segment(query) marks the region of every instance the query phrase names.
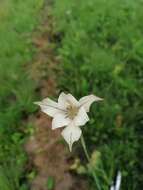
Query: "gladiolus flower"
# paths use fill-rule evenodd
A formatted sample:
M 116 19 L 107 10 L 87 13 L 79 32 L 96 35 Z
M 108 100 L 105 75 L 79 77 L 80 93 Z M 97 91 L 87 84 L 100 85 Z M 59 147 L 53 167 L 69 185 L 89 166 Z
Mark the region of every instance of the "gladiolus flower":
M 65 127 L 62 132 L 62 135 L 67 143 L 68 143 L 70 151 L 72 150 L 72 146 L 75 141 L 78 141 L 82 133 L 80 126 L 85 125 L 85 123 L 89 121 L 89 118 L 87 114 L 89 111 L 91 104 L 95 101 L 100 101 L 103 99 L 94 95 L 90 95 L 82 97 L 78 102 L 71 94 L 66 94 L 62 92 L 59 96 L 58 101 L 59 102 L 56 102 L 48 98 L 46 98 L 39 102 L 36 102 L 34 103 L 40 106 L 42 111 L 52 117 L 53 117 L 52 124 L 52 129 L 60 128 L 61 127 Z

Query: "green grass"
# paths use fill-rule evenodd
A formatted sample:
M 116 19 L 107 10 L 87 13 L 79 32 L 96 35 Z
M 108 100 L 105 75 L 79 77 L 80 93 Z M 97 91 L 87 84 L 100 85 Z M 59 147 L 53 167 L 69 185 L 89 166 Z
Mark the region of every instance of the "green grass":
M 143 40 L 142 36 L 143 32 L 143 26 L 141 20 L 143 17 L 143 12 L 142 10 L 143 4 L 141 0 L 133 1 L 135 0 L 90 0 L 86 1 L 84 0 L 74 1 L 65 0 L 61 1 L 55 0 L 52 13 L 54 17 L 54 25 L 55 33 L 60 33 L 60 39 L 57 45 L 57 53 L 60 58 L 63 71 L 59 77 L 59 88 L 63 91 L 68 91 L 79 97 L 93 93 L 104 98 L 104 102 L 95 104 L 90 115 L 91 120 L 84 129 L 84 134 L 87 142 L 92 152 L 95 148 L 100 152 L 103 165 L 105 171 L 109 177 L 109 184 L 116 170 L 121 170 L 123 179 L 121 189 L 124 190 L 138 190 L 142 189 L 143 183 L 143 173 L 142 175 L 143 166 L 142 162 L 143 150 L 141 145 L 142 141 L 143 125 L 142 121 L 143 95 L 143 53 Z M 109 189 L 109 185 L 96 170 L 101 185 L 101 189 L 105 190 Z M 96 185 L 93 181 L 91 189 L 95 189 Z M 90 175 L 89 171 L 86 175 Z
M 38 15 L 41 7 L 43 3 L 43 0 L 27 0 L 23 1 L 17 0 L 2 0 L 0 8 L 0 85 L 0 151 L 0 190 L 26 190 L 24 171 L 24 164 L 26 160 L 26 156 L 23 149 L 24 137 L 25 139 L 24 127 L 28 127 L 21 121 L 24 119 L 24 115 L 27 115 L 32 112 L 34 108 L 32 104 L 34 96 L 34 84 L 32 80 L 31 80 L 27 71 L 27 67 L 30 63 L 32 59 L 34 53 L 34 49 L 32 43 L 31 33 L 38 20 Z

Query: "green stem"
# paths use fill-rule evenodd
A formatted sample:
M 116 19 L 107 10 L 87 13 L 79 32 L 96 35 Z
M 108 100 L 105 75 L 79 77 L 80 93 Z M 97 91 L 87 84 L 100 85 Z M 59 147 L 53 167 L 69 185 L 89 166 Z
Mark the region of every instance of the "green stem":
M 83 135 L 81 137 L 81 143 L 86 157 L 88 161 L 89 163 L 90 161 L 90 157 L 88 153 L 87 149 Z
M 87 149 L 85 141 L 83 135 L 81 137 L 81 143 L 86 157 L 89 163 L 89 167 L 90 165 L 90 157 L 88 152 Z M 92 174 L 98 189 L 99 190 L 101 190 L 100 186 L 99 181 L 96 175 L 92 169 L 91 167 L 90 170 Z

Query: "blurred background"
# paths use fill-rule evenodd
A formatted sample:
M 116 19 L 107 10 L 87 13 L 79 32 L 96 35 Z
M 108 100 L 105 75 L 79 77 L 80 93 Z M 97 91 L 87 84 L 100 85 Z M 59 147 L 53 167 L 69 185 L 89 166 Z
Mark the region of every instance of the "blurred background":
M 117 172 L 120 171 L 122 176 L 121 190 L 141 190 L 143 186 L 143 149 L 142 147 L 143 139 L 143 26 L 142 22 L 143 18 L 143 0 L 71 0 L 27 0 L 23 1 L 19 0 L 1 0 L 0 3 L 0 190 L 109 190 L 112 183 L 115 182 Z M 72 153 L 69 152 L 68 147 L 60 135 L 60 131 L 51 131 L 51 119 L 40 111 L 33 103 L 34 101 L 41 100 L 45 97 L 52 97 L 55 101 L 61 91 L 68 92 L 78 98 L 92 93 L 100 97 L 105 98 L 103 102 L 94 104 L 89 115 L 91 119 L 82 129 L 91 158 L 89 164 L 85 158 L 80 142 L 74 144 Z M 97 180 L 91 176 L 94 171 Z

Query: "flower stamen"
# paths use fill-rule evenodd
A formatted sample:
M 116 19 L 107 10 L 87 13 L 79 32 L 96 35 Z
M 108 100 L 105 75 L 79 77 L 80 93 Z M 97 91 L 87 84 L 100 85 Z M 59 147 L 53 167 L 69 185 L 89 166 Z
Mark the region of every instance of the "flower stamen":
M 66 111 L 67 117 L 71 118 L 69 119 L 74 119 L 78 112 L 78 108 L 70 104 L 70 105 L 67 106 Z

